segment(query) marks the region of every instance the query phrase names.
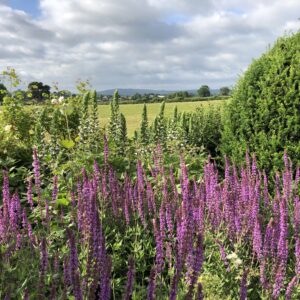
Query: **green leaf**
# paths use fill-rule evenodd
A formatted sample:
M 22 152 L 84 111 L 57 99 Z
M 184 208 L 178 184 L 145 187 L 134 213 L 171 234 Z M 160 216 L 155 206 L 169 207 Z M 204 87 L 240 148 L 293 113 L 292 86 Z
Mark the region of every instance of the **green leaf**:
M 74 141 L 72 140 L 61 140 L 60 143 L 61 146 L 67 149 L 70 149 L 74 147 L 75 145 Z
M 59 205 L 68 206 L 69 202 L 69 200 L 65 198 L 61 198 L 57 199 L 56 203 Z

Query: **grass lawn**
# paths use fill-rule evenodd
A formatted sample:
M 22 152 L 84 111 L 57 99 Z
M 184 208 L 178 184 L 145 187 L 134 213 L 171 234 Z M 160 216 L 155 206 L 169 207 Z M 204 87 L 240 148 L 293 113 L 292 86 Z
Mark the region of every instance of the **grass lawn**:
M 141 117 L 143 106 L 145 104 L 124 104 L 120 106 L 121 112 L 125 115 L 127 123 L 128 135 L 132 136 L 135 130 L 139 128 L 141 121 Z M 174 108 L 177 106 L 179 112 L 189 112 L 193 111 L 198 107 L 202 106 L 215 105 L 219 105 L 225 102 L 227 100 L 214 100 L 212 101 L 186 102 L 182 102 L 166 103 L 165 108 L 165 116 L 169 117 L 173 115 Z M 110 105 L 99 105 L 98 107 L 100 122 L 101 127 L 104 127 L 109 122 L 110 114 Z M 151 103 L 147 104 L 148 116 L 149 123 L 150 125 L 160 111 L 160 103 Z

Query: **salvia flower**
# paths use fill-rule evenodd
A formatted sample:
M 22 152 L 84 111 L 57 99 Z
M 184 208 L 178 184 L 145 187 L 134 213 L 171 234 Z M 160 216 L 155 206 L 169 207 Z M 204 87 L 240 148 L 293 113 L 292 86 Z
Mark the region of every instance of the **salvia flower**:
M 130 255 L 128 262 L 128 263 L 127 282 L 125 290 L 125 294 L 123 298 L 125 300 L 130 300 L 132 295 L 133 289 L 134 279 L 135 273 L 134 258 L 131 256 Z
M 230 266 L 228 261 L 226 255 L 225 249 L 222 243 L 218 240 L 216 240 L 217 245 L 218 243 L 221 258 L 223 262 L 227 272 L 230 272 Z
M 244 270 L 243 275 L 241 280 L 240 291 L 240 300 L 246 300 L 247 296 L 247 280 L 248 270 Z
M 150 275 L 149 282 L 147 290 L 147 300 L 153 300 L 155 299 L 155 295 L 156 279 L 156 268 L 153 267 L 151 270 Z
M 38 200 L 40 203 L 41 199 L 41 179 L 40 168 L 40 164 L 37 151 L 37 150 L 36 146 L 33 150 L 33 165 L 34 171 L 35 185 L 38 197 Z

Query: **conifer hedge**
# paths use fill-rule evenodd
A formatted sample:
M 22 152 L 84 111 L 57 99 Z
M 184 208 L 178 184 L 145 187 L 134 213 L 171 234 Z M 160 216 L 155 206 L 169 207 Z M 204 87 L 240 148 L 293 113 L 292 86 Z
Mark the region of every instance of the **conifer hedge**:
M 246 149 L 256 153 L 260 165 L 269 170 L 280 167 L 282 163 L 282 156 L 285 149 L 295 162 L 300 161 L 300 92 L 299 88 L 300 74 L 300 30 L 298 33 L 280 38 L 277 41 L 274 46 L 270 49 L 258 59 L 253 62 L 245 73 L 240 79 L 233 93 L 233 98 L 227 108 L 221 147 L 224 154 L 229 155 L 234 158 L 237 162 L 241 162 L 244 158 Z

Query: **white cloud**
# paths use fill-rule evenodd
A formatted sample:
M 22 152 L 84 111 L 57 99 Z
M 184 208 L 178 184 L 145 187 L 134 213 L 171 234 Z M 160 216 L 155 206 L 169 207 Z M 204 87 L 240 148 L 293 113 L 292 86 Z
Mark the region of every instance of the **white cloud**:
M 0 38 L 1 42 L 0 55 L 0 67 L 13 66 L 23 75 L 25 80 L 40 80 L 50 84 L 55 81 L 59 81 L 62 88 L 74 89 L 77 78 L 89 78 L 97 89 L 121 87 L 141 87 L 175 89 L 197 88 L 202 84 L 208 84 L 213 87 L 233 84 L 235 80 L 252 60 L 266 50 L 267 46 L 286 31 L 297 30 L 300 24 L 299 20 L 300 2 L 296 0 L 262 0 L 258 1 L 224 0 L 172 0 L 44 0 L 40 1 L 41 16 L 34 19 L 24 12 L 8 8 L 8 1 L 0 1 Z

